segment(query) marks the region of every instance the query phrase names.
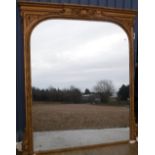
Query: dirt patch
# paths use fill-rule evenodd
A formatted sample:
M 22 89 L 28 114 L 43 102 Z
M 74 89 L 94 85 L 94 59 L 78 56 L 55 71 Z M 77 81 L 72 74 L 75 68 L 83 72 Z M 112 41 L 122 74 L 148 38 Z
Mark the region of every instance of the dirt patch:
M 110 128 L 121 127 L 125 127 L 129 126 L 129 107 L 127 106 L 114 106 L 102 105 L 82 104 L 62 104 L 58 103 L 56 104 L 52 103 L 34 102 L 33 103 L 32 109 L 33 119 L 33 127 L 34 131 L 44 131 L 57 130 L 78 129 L 97 129 Z

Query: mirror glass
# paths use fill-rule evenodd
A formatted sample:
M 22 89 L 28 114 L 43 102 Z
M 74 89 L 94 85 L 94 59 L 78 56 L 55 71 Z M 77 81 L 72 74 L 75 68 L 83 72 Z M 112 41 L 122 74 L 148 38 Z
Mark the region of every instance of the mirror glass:
M 33 127 L 33 139 L 34 151 L 42 151 L 66 148 L 83 146 L 101 144 L 129 140 L 129 57 L 129 46 L 127 34 L 125 32 L 120 26 L 109 22 L 88 21 L 76 20 L 55 19 L 53 20 L 47 20 L 37 25 L 34 29 L 31 36 L 31 65 L 32 87 L 32 93 L 33 99 L 32 103 Z

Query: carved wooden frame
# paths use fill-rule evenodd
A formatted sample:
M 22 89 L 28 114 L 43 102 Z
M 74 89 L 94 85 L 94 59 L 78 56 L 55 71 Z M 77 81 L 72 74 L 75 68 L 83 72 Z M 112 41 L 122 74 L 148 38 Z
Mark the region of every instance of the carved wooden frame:
M 134 24 L 134 19 L 137 14 L 136 11 L 116 9 L 105 8 L 101 7 L 91 6 L 71 5 L 59 4 L 44 3 L 25 2 L 19 2 L 18 4 L 20 8 L 21 15 L 23 20 L 23 34 L 24 56 L 24 74 L 25 96 L 25 101 L 26 119 L 26 123 L 25 134 L 23 142 L 23 155 L 42 154 L 50 154 L 52 151 L 42 152 L 38 152 L 38 153 L 33 151 L 33 137 L 32 132 L 33 134 L 32 123 L 32 101 L 31 80 L 31 76 L 30 53 L 30 41 L 31 33 L 34 27 L 39 23 L 44 20 L 57 18 L 68 19 L 93 20 L 96 21 L 108 21 L 117 24 L 123 28 L 127 34 L 129 42 L 129 62 L 130 70 L 129 68 L 130 76 L 130 140 L 135 140 L 136 138 L 135 126 L 134 107 L 134 45 L 133 38 L 134 32 L 133 28 Z

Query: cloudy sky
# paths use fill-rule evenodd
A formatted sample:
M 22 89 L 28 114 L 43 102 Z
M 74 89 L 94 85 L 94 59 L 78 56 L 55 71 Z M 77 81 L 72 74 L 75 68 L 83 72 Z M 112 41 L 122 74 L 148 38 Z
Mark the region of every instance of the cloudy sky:
M 116 25 L 111 23 L 105 22 L 80 21 L 76 20 L 48 20 L 41 23 L 33 30 L 31 38 L 31 59 L 32 81 L 32 86 L 43 88 L 47 88 L 52 86 L 56 88 L 68 88 L 72 85 L 77 87 L 81 89 L 82 91 L 86 88 L 91 89 L 96 85 L 97 81 L 107 79 L 112 81 L 114 85 L 116 90 L 123 84 L 129 84 L 129 50 L 128 39 L 126 34 L 123 29 Z

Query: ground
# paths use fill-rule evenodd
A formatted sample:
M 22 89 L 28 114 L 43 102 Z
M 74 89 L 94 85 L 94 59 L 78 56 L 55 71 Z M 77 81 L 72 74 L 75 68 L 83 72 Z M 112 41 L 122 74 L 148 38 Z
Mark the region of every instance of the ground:
M 90 148 L 82 150 L 66 151 L 67 152 L 57 153 L 53 153 L 50 155 L 138 155 L 138 147 L 137 143 L 135 144 L 123 144 L 108 146 L 102 147 Z M 19 153 L 18 151 L 16 155 L 21 155 L 20 151 Z
M 103 105 L 82 104 L 67 104 L 53 103 L 33 102 L 33 109 L 32 107 L 33 113 L 33 127 L 34 131 L 44 131 L 57 130 L 78 129 L 93 129 L 110 128 L 121 127 L 125 127 L 129 126 L 129 106 L 123 105 L 125 106 Z

